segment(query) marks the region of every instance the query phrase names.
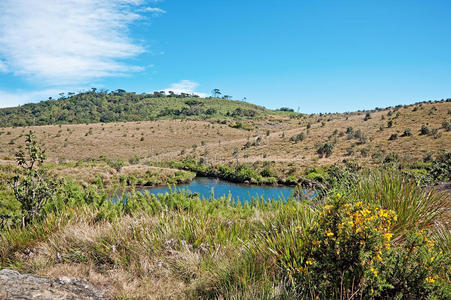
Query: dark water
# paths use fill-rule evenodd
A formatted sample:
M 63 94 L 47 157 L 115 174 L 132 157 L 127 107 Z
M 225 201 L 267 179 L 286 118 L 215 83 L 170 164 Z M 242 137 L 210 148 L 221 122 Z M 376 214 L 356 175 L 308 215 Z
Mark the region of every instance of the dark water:
M 290 198 L 293 194 L 294 189 L 292 187 L 280 186 L 264 186 L 252 185 L 238 184 L 214 178 L 196 177 L 191 183 L 178 185 L 174 189 L 179 190 L 187 190 L 192 193 L 198 193 L 201 198 L 209 199 L 214 195 L 215 198 L 219 198 L 223 196 L 228 197 L 230 193 L 230 197 L 235 201 L 245 202 L 250 200 L 254 197 L 262 197 L 266 200 L 272 199 L 273 200 L 280 200 L 284 201 Z M 142 193 L 147 192 L 154 195 L 169 193 L 169 187 L 158 187 L 156 188 L 150 188 L 141 190 Z

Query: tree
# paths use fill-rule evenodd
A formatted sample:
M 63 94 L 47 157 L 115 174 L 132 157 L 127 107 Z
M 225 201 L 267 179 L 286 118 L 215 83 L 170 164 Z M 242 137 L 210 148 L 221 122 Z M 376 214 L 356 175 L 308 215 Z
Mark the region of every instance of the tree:
M 214 97 L 217 97 L 222 94 L 219 89 L 216 88 L 212 90 L 212 93 Z
M 16 159 L 18 166 L 22 168 L 24 175 L 13 177 L 11 183 L 16 200 L 21 203 L 22 224 L 23 228 L 32 223 L 35 218 L 41 216 L 42 210 L 47 200 L 51 198 L 56 190 L 57 185 L 55 181 L 49 179 L 45 171 L 42 166 L 46 158 L 44 151 L 42 151 L 40 146 L 36 139 L 34 132 L 30 131 L 26 136 L 25 149 L 20 148 L 16 154 Z

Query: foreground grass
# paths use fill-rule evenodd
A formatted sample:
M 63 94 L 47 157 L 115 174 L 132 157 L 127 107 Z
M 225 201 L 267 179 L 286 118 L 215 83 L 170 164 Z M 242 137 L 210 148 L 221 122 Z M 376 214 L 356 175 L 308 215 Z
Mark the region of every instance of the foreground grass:
M 445 221 L 449 216 L 449 202 L 445 195 L 422 192 L 419 186 L 396 173 L 371 174 L 359 185 L 336 185 L 324 199 L 315 203 L 289 201 L 284 203 L 280 201 L 264 202 L 258 199 L 244 205 L 233 203 L 227 198 L 203 200 L 184 192 L 174 193 L 158 197 L 138 194 L 131 196 L 126 203 L 112 204 L 104 191 L 93 186 L 84 189 L 79 184 L 67 183 L 48 205 L 46 217 L 27 228 L 15 227 L 6 228 L 0 235 L 0 266 L 48 276 L 69 276 L 86 278 L 92 283 L 105 286 L 111 297 L 120 299 L 143 298 L 167 299 L 188 298 L 242 298 L 247 299 L 346 298 L 361 297 L 365 299 L 394 298 L 445 298 L 449 295 L 449 228 Z M 339 219 L 348 225 L 350 216 L 374 216 L 374 218 L 361 219 L 364 236 L 354 225 L 338 230 Z M 424 232 L 413 236 L 413 231 Z M 344 271 L 336 276 L 336 270 Z M 380 254 L 381 261 L 374 259 Z

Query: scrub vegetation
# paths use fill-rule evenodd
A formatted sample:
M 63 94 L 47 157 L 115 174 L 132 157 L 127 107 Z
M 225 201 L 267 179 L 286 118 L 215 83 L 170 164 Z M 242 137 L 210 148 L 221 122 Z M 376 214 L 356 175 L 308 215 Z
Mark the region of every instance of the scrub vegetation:
M 65 99 L 1 111 L 0 120 L 9 126 L 0 130 L 0 267 L 52 277 L 65 276 L 83 278 L 106 289 L 109 297 L 117 299 L 377 299 L 449 299 L 451 295 L 450 275 L 450 194 L 445 185 L 450 182 L 451 166 L 449 120 L 450 102 L 442 101 L 353 113 L 308 115 L 296 113 L 286 108 L 273 111 L 223 99 L 202 99 L 189 96 L 136 95 L 119 91 L 112 93 L 93 91 Z M 294 186 L 298 193 L 287 201 L 253 199 L 242 204 L 226 197 L 205 199 L 188 191 L 175 190 L 159 196 L 134 191 L 141 186 L 152 186 L 190 182 L 196 175 L 219 177 L 230 181 L 257 184 L 282 184 Z M 190 108 L 200 101 L 205 113 L 188 116 L 159 115 L 153 111 L 144 113 L 138 121 L 123 123 L 116 121 L 130 121 L 129 116 L 106 123 L 80 124 L 86 122 L 102 122 L 97 114 L 78 114 L 80 120 L 68 119 L 57 121 L 52 119 L 66 104 L 76 102 L 73 97 L 99 108 L 97 101 L 106 101 L 107 105 L 136 103 L 136 111 L 144 111 L 140 104 L 155 101 L 182 103 Z M 210 102 L 225 101 L 210 118 L 204 118 Z M 301 196 L 304 188 L 318 190 L 318 196 L 309 200 Z M 12 123 L 20 113 L 25 124 L 48 124 L 24 128 Z M 37 122 L 32 115 L 45 106 L 49 114 Z M 110 199 L 125 190 L 130 192 L 115 203 Z M 255 110 L 253 117 L 245 109 Z

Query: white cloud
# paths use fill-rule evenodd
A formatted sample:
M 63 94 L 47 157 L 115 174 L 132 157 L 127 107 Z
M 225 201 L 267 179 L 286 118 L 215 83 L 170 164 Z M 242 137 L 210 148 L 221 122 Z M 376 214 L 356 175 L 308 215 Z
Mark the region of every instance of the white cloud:
M 142 10 L 146 12 L 157 13 L 157 14 L 160 13 L 166 13 L 166 11 L 160 8 L 154 7 L 147 7 Z
M 0 0 L 0 59 L 6 60 L 6 65 L 0 61 L 0 71 L 6 72 L 6 66 L 17 75 L 41 81 L 50 85 L 57 85 L 83 83 L 107 76 L 122 75 L 129 72 L 142 70 L 142 67 L 126 64 L 124 60 L 139 55 L 145 51 L 144 47 L 134 42 L 129 36 L 128 25 L 143 17 L 136 12 L 145 4 L 147 0 Z
M 171 84 L 172 85 L 168 88 L 163 90 L 167 93 L 171 91 L 177 94 L 183 93 L 194 94 L 198 95 L 201 97 L 206 97 L 209 95 L 207 94 L 195 91 L 196 89 L 199 85 L 197 82 L 195 82 L 188 80 L 181 80 L 180 82 Z
M 30 92 L 19 91 L 15 92 L 9 92 L 0 90 L 0 108 L 11 107 L 28 103 L 38 100 L 46 100 L 50 96 L 57 97 L 59 93 L 66 90 L 60 89 L 47 89 L 43 90 Z
M 4 73 L 8 72 L 8 68 L 5 62 L 1 60 L 0 61 L 0 74 L 1 72 Z

